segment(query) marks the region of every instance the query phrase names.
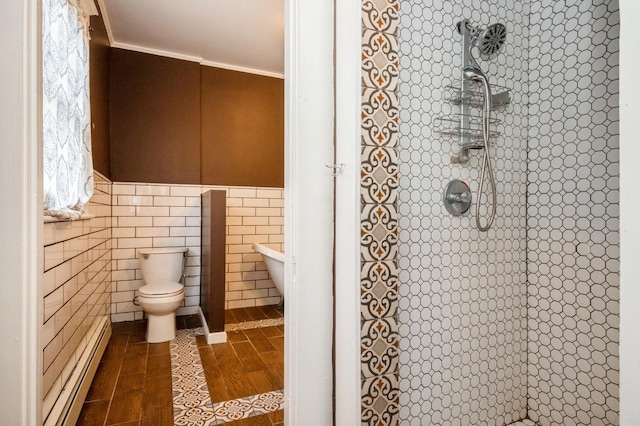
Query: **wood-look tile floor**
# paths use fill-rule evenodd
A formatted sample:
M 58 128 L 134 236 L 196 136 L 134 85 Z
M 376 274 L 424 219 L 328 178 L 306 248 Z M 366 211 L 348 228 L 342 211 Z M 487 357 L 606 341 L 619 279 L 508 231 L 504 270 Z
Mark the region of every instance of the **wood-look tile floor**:
M 146 321 L 137 321 L 112 324 L 113 333 L 99 366 L 84 404 L 77 425 L 117 425 L 128 426 L 139 425 L 168 426 L 173 425 L 173 412 L 171 362 L 169 343 L 150 344 L 145 341 Z M 197 344 L 211 397 L 213 403 L 284 389 L 284 325 L 275 326 L 227 332 L 229 341 L 221 344 L 207 345 L 204 336 L 197 336 Z M 279 318 L 283 316 L 283 311 L 275 306 L 237 309 L 226 311 L 226 323 L 231 324 L 240 322 Z M 283 424 L 285 413 L 281 410 L 224 424 L 231 425 L 271 426 Z M 196 328 L 201 326 L 198 315 L 177 318 L 177 329 Z

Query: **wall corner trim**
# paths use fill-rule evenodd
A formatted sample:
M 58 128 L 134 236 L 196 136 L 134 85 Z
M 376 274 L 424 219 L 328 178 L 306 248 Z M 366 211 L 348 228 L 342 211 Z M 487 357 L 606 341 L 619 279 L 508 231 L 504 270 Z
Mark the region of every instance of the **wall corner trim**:
M 104 0 L 96 0 L 98 4 L 99 10 L 103 20 L 107 34 L 108 39 L 110 46 L 114 47 L 113 46 L 114 42 L 113 35 L 106 7 L 105 8 Z
M 202 325 L 203 333 L 207 340 L 207 344 L 212 344 L 225 343 L 227 340 L 227 335 L 225 331 L 211 333 L 208 328 L 206 319 L 202 310 L 199 306 L 198 308 L 198 312 Z

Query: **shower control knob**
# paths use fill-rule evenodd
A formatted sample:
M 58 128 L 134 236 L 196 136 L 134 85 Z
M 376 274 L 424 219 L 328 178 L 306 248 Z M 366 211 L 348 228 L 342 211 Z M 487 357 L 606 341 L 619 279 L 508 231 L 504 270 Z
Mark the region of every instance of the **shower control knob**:
M 464 192 L 460 193 L 451 193 L 447 195 L 449 202 L 454 203 L 465 203 L 470 202 L 471 194 L 467 192 Z
M 443 198 L 444 206 L 448 212 L 454 216 L 460 216 L 466 213 L 470 207 L 472 199 L 470 188 L 466 183 L 460 180 L 451 180 L 444 189 Z

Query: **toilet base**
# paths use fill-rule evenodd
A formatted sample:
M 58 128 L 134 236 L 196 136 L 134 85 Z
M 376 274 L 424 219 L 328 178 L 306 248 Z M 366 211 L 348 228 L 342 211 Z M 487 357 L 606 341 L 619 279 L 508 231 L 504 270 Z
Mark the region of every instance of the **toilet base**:
M 147 319 L 148 323 L 147 326 L 146 339 L 148 343 L 160 343 L 173 340 L 176 336 L 176 330 L 175 311 L 170 313 L 161 315 L 151 314 L 147 313 Z

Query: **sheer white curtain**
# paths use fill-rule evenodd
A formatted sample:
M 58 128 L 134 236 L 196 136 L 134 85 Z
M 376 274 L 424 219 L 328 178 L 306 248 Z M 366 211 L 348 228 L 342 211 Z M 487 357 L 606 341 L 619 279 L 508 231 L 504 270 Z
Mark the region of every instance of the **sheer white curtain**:
M 89 89 L 89 56 L 88 15 L 84 14 L 78 0 L 43 0 L 43 141 L 44 215 L 66 219 L 77 219 L 83 214 L 85 205 L 89 200 L 93 192 L 93 168 L 92 164 Z

